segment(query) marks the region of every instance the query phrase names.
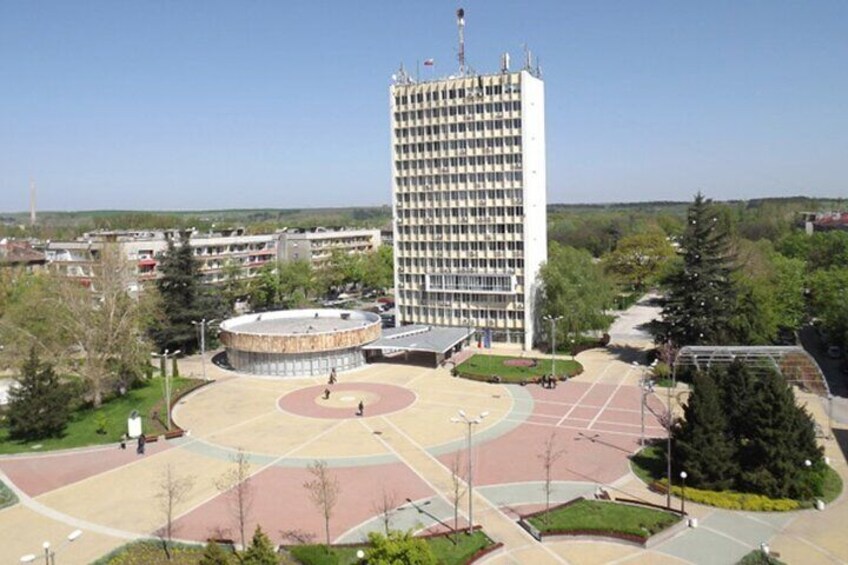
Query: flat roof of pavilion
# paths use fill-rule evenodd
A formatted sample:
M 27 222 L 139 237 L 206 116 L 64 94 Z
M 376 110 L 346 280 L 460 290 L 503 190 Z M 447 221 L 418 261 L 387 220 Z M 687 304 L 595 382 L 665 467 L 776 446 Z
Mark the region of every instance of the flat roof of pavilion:
M 407 325 L 399 327 L 384 329 L 381 338 L 362 347 L 363 350 L 382 350 L 386 349 L 438 353 L 444 353 L 474 333 L 474 329 L 420 325 Z

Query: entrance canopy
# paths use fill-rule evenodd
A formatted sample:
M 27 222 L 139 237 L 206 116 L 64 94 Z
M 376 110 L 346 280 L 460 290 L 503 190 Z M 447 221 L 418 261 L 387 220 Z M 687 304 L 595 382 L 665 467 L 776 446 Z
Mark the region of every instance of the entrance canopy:
M 408 325 L 399 327 L 384 329 L 381 338 L 361 347 L 366 351 L 380 350 L 385 354 L 399 351 L 422 352 L 438 354 L 444 354 L 455 347 L 474 333 L 473 329 L 469 328 L 441 327 L 421 325 Z

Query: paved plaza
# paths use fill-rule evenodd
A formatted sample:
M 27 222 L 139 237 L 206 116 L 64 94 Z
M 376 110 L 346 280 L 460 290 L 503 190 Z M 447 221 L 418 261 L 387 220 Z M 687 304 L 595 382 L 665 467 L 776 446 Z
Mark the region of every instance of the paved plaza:
M 210 537 L 238 539 L 231 496 L 215 487 L 233 466 L 232 459 L 242 449 L 249 459 L 251 499 L 248 530 L 260 523 L 276 543 L 300 539 L 323 540 L 323 520 L 302 484 L 310 479 L 308 464 L 324 459 L 342 488 L 331 522 L 332 540 L 352 543 L 383 527 L 380 513 L 389 500 L 391 527 L 436 530 L 453 521 L 451 468 L 465 475 L 467 426 L 450 422 L 460 409 L 471 417 L 489 412 L 474 430 L 474 520 L 506 547 L 485 559 L 483 563 L 732 563 L 766 540 L 791 563 L 833 563 L 848 560 L 848 542 L 840 532 L 848 517 L 845 495 L 823 512 L 809 511 L 781 514 L 734 513 L 687 504 L 687 509 L 701 521 L 697 529 L 687 529 L 648 550 L 618 543 L 561 538 L 539 544 L 515 524 L 516 515 L 540 508 L 544 501 L 544 471 L 540 456 L 552 434 L 557 448 L 565 451 L 553 467 L 555 503 L 590 494 L 601 484 L 615 495 L 663 503 L 665 499 L 649 492 L 630 470 L 628 456 L 639 448 L 641 429 L 641 392 L 638 383 L 645 366 L 632 364 L 647 343 L 635 328 L 641 314 L 636 306 L 608 349 L 587 351 L 577 357 L 586 372 L 554 389 L 480 383 L 452 377 L 448 370 L 396 364 L 377 364 L 339 375 L 339 382 L 329 388 L 323 378 L 286 379 L 239 376 L 215 367 L 206 369 L 215 382 L 181 400 L 173 419 L 190 434 L 180 439 L 149 444 L 145 456 L 113 445 L 58 453 L 0 458 L 0 478 L 17 491 L 22 503 L 0 511 L 0 563 L 15 563 L 22 554 L 37 553 L 45 539 L 56 543 L 77 527 L 85 532 L 77 541 L 60 548 L 60 563 L 87 563 L 129 540 L 152 535 L 165 521 L 157 499 L 164 471 L 169 465 L 175 476 L 192 478 L 192 489 L 178 506 L 175 534 L 181 540 L 202 541 Z M 657 415 L 665 410 L 662 398 L 650 395 L 644 428 L 648 437 L 664 437 Z M 845 459 L 832 439 L 825 445 L 835 467 L 846 477 Z M 197 358 L 185 361 L 183 372 L 201 373 Z M 807 404 L 819 419 L 825 416 L 815 397 Z M 460 525 L 467 524 L 467 502 L 461 501 Z M 521 356 L 520 351 L 503 347 L 493 352 Z M 405 502 L 412 499 L 423 512 Z

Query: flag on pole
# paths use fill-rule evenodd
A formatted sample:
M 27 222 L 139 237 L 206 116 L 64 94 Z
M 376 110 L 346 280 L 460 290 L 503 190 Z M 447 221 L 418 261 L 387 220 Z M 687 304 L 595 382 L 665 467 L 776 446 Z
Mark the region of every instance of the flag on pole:
M 435 64 L 435 63 L 434 59 L 430 58 L 432 59 L 426 59 L 423 64 L 425 65 L 423 66 L 434 66 Z

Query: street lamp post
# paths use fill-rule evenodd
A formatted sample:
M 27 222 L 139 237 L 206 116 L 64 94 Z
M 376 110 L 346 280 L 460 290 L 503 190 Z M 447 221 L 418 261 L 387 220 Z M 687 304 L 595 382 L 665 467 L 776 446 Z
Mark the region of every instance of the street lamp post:
M 681 495 L 682 493 L 681 502 L 681 513 L 685 515 L 685 481 L 688 475 L 685 471 L 681 471 L 680 476 L 682 483 L 682 488 Z
M 641 436 L 640 445 L 644 447 L 646 442 L 645 435 L 645 415 L 646 403 L 648 395 L 654 392 L 654 383 L 652 379 L 646 377 L 640 378 L 641 398 Z
M 199 327 L 200 335 L 201 359 L 202 374 L 204 381 L 208 381 L 205 362 L 206 342 L 205 336 L 207 328 L 219 320 L 215 319 L 207 320 L 204 318 L 200 322 L 192 321 L 192 324 Z
M 676 387 L 676 369 L 677 365 L 675 361 L 672 365 L 672 382 L 670 387 L 666 387 L 667 391 L 667 407 L 668 411 L 667 432 L 667 476 L 668 480 L 667 497 L 667 508 L 671 511 L 671 496 L 672 474 L 672 426 L 674 417 L 671 402 L 671 389 Z
M 164 367 L 165 369 L 163 374 L 164 380 L 164 398 L 166 410 L 166 420 L 167 430 L 171 431 L 172 426 L 171 413 L 171 381 L 167 369 L 167 359 L 175 357 L 181 353 L 181 349 L 169 354 L 169 349 L 166 349 L 163 354 L 152 353 L 153 358 L 165 359 Z
M 52 549 L 49 541 L 45 541 L 42 546 L 44 554 L 44 561 L 45 565 L 55 565 L 56 561 L 56 555 L 64 546 L 77 540 L 83 533 L 81 530 L 73 530 L 67 537 L 65 542 L 56 549 Z M 40 558 L 34 554 L 27 554 L 19 558 L 19 563 L 32 563 Z
M 468 531 L 470 535 L 473 531 L 473 486 L 472 463 L 472 427 L 480 423 L 488 415 L 487 411 L 482 412 L 477 418 L 469 418 L 463 410 L 459 410 L 458 417 L 451 418 L 451 423 L 463 423 L 467 425 L 467 455 L 468 461 L 467 466 L 468 482 L 468 518 L 469 522 Z
M 554 316 L 546 315 L 543 319 L 550 321 L 551 325 L 551 351 L 552 373 L 553 378 L 556 379 L 555 363 L 556 341 L 556 322 L 562 319 L 564 316 Z

